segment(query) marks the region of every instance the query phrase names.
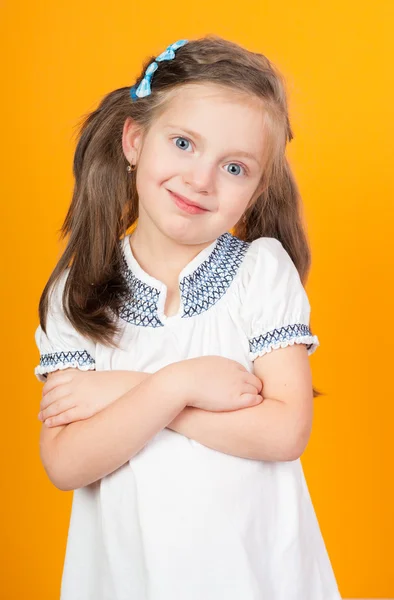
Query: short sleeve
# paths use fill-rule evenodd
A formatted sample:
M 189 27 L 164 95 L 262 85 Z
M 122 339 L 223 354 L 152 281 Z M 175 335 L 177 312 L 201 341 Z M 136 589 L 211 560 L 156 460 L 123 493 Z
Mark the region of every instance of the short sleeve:
M 49 305 L 46 324 L 46 334 L 39 325 L 35 333 L 35 341 L 40 354 L 40 361 L 33 372 L 40 381 L 45 382 L 48 374 L 55 371 L 70 368 L 77 368 L 84 371 L 95 370 L 95 348 L 96 344 L 76 331 L 70 322 L 65 316 L 62 305 L 62 296 L 68 270 L 58 281 L 53 291 L 49 296 Z
M 317 336 L 313 335 L 310 328 L 310 304 L 298 272 L 290 256 L 286 251 L 279 240 L 267 237 L 256 240 L 252 243 L 248 253 L 248 272 L 244 281 L 246 289 L 244 306 L 242 310 L 249 343 L 249 356 L 252 361 L 261 356 L 276 349 L 296 344 L 306 344 L 309 356 L 320 346 Z

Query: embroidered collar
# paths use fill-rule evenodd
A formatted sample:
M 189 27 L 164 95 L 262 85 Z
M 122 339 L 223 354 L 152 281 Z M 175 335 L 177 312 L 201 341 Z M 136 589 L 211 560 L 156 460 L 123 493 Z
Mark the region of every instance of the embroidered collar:
M 226 292 L 233 280 L 250 244 L 243 241 L 229 233 L 225 233 L 197 255 L 182 271 L 179 276 L 180 306 L 178 313 L 173 317 L 166 317 L 164 310 L 167 290 L 165 285 L 144 271 L 134 257 L 130 245 L 130 236 L 126 236 L 122 241 L 123 259 L 123 274 L 127 283 L 129 294 L 120 312 L 120 317 L 127 322 L 138 326 L 149 327 L 162 327 L 168 319 L 177 318 L 188 318 L 201 314 L 217 303 Z

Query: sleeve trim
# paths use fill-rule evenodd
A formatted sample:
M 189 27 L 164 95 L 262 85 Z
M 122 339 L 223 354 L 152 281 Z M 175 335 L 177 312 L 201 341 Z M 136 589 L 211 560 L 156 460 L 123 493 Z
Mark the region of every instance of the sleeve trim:
M 288 347 L 288 345 L 303 344 L 307 344 L 308 355 L 313 354 L 320 344 L 317 336 L 314 336 L 307 325 L 303 324 L 294 324 L 281 327 L 268 332 L 259 336 L 254 337 L 249 340 L 249 356 L 252 361 L 261 356 L 275 349 Z
M 46 379 L 45 375 L 52 372 L 69 368 L 77 368 L 84 371 L 95 369 L 95 360 L 85 349 L 80 351 L 75 351 L 59 352 L 42 354 L 40 358 L 40 364 L 35 369 L 35 374 L 40 381 L 45 381 Z

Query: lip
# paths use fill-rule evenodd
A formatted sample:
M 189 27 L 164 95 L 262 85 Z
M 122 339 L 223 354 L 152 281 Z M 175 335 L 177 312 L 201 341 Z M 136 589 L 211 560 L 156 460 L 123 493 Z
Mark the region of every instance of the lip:
M 186 198 L 170 190 L 168 190 L 174 201 L 177 206 L 181 209 L 190 214 L 200 214 L 209 211 L 203 207 L 197 203 L 193 202 Z

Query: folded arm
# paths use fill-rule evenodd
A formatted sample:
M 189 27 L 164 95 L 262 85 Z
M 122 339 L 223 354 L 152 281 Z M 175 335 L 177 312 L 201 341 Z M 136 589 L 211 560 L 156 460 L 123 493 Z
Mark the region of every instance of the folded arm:
M 90 418 L 51 428 L 42 425 L 40 439 L 40 456 L 45 469 L 52 483 L 61 490 L 71 490 L 86 486 L 118 469 L 143 448 L 145 444 L 168 424 L 185 406 L 184 399 L 172 383 L 175 379 L 171 374 L 172 367 L 170 366 L 147 378 L 99 412 Z
M 299 458 L 305 449 L 311 433 L 313 410 L 313 394 L 310 367 L 305 345 L 297 344 L 282 349 L 278 349 L 256 359 L 254 363 L 254 372 L 263 382 L 263 402 L 256 406 L 230 412 L 217 413 L 200 410 L 193 407 L 186 407 L 167 427 L 213 449 L 229 454 L 241 457 L 267 461 L 290 461 Z
M 256 406 L 227 412 L 212 412 L 188 406 L 186 397 L 180 393 L 176 384 L 177 372 L 172 365 L 150 376 L 133 373 L 127 376 L 131 389 L 93 417 L 67 425 L 50 428 L 43 426 L 41 431 L 40 446 L 41 458 L 50 479 L 60 489 L 69 490 L 85 486 L 109 474 L 121 466 L 133 456 L 157 433 L 166 427 L 214 449 L 231 455 L 259 460 L 276 461 L 296 460 L 302 453 L 310 436 L 313 401 L 311 375 L 306 349 L 304 345 L 295 345 L 269 353 L 255 361 L 255 373 L 263 382 L 263 402 Z M 134 424 L 132 436 L 130 429 L 130 423 Z

